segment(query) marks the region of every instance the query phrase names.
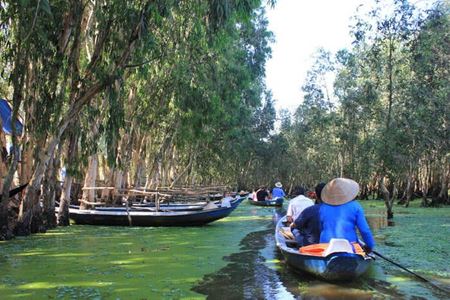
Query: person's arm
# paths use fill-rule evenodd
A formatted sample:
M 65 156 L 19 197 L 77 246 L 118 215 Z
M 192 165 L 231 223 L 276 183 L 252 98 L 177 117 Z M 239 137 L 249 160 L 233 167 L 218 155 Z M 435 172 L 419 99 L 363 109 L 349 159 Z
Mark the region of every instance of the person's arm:
M 307 223 L 311 216 L 310 210 L 307 207 L 296 219 L 291 227 L 300 228 L 304 227 L 306 223 Z
M 361 234 L 363 240 L 367 247 L 368 252 L 370 252 L 375 246 L 375 241 L 373 237 L 372 233 L 365 217 L 365 215 L 362 207 L 358 204 L 357 213 L 356 224 Z
M 293 215 L 292 206 L 293 205 L 289 204 L 286 215 L 287 219 L 288 222 L 291 223 L 294 221 L 292 217 Z

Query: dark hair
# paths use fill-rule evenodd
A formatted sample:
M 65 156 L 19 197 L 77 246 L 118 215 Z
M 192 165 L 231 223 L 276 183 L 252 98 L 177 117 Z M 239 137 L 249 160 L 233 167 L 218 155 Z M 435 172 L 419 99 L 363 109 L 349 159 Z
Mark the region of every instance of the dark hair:
M 322 201 L 321 196 L 322 191 L 326 184 L 327 183 L 321 182 L 315 187 L 315 190 L 316 196 L 318 200 Z
M 296 194 L 299 195 L 305 195 L 306 191 L 304 187 L 297 187 L 296 190 Z

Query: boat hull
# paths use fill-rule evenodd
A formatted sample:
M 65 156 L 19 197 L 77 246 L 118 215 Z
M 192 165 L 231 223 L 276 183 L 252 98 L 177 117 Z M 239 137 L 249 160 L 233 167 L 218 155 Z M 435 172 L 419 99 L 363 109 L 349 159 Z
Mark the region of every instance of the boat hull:
M 108 210 L 104 209 L 96 210 L 82 210 L 74 208 L 69 208 L 69 217 L 77 224 L 115 226 L 199 226 L 227 217 L 239 204 L 242 201 L 239 199 L 231 202 L 231 207 L 220 207 L 212 209 L 197 210 L 191 211 L 149 211 L 135 210 L 131 209 L 127 211 L 121 210 Z
M 279 232 L 282 226 L 283 218 L 278 222 L 275 235 L 277 246 L 280 250 L 289 266 L 298 271 L 306 272 L 328 281 L 351 281 L 363 275 L 369 268 L 373 260 L 371 257 L 352 253 L 346 253 L 340 252 L 336 253 L 332 253 L 325 257 L 312 255 L 301 254 L 298 250 L 298 248 L 292 248 L 287 246 L 285 237 Z
M 261 201 L 255 201 L 249 198 L 248 197 L 248 202 L 253 205 L 258 206 L 276 206 L 280 207 L 283 205 L 284 199 L 285 198 L 278 198 L 269 200 Z

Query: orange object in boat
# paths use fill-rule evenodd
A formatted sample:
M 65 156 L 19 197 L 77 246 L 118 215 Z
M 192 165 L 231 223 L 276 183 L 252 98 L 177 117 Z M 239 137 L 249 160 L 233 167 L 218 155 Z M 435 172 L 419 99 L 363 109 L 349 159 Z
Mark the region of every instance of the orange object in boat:
M 329 243 L 321 243 L 317 244 L 314 244 L 306 246 L 299 248 L 299 252 L 302 254 L 308 255 L 319 256 L 323 256 L 323 252 L 328 248 Z M 361 246 L 357 243 L 353 241 L 352 245 L 354 249 L 355 253 L 363 256 L 366 254 L 365 253 Z

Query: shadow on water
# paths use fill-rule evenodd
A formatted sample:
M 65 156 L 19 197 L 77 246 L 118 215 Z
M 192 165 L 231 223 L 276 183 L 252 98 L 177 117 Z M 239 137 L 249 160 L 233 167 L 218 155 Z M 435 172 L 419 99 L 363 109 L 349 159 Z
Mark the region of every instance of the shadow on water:
M 227 299 L 400 299 L 409 298 L 404 294 L 396 290 L 396 286 L 384 280 L 383 270 L 378 266 L 373 266 L 364 277 L 352 282 L 332 283 L 321 281 L 310 275 L 296 272 L 286 264 L 283 257 L 276 247 L 273 236 L 276 222 L 285 212 L 281 210 L 274 210 L 273 223 L 266 230 L 250 233 L 240 242 L 241 252 L 235 253 L 225 258 L 229 263 L 217 272 L 206 275 L 192 290 L 207 296 L 207 299 L 224 299 L 225 294 Z M 374 217 L 371 226 L 387 226 L 381 220 Z M 415 299 L 424 299 L 419 296 Z

